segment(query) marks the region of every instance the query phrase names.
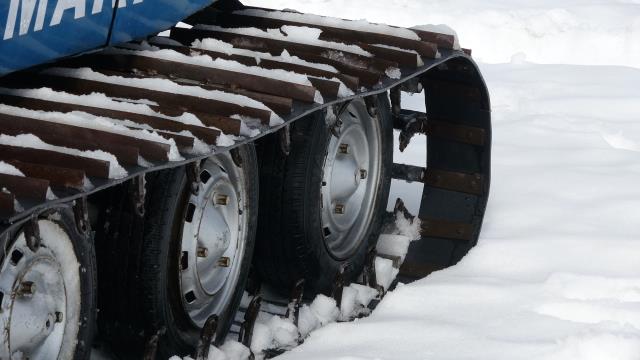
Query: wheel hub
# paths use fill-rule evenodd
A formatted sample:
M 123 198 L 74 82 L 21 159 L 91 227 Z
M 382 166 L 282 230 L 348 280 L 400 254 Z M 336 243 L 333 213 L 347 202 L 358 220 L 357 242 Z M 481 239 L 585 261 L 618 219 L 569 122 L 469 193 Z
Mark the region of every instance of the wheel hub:
M 79 306 L 79 283 L 68 284 L 69 279 L 77 279 L 78 264 L 75 259 L 60 259 L 59 253 L 69 251 L 63 247 L 72 246 L 60 238 L 52 239 L 51 248 L 43 245 L 33 251 L 27 246 L 24 234 L 20 234 L 7 251 L 0 275 L 0 326 L 6 330 L 6 336 L 0 351 L 0 358 L 9 358 L 19 356 L 31 359 L 45 359 L 69 356 L 73 349 L 66 341 L 71 337 L 76 337 L 78 325 L 77 314 L 73 313 L 71 319 L 67 319 L 67 309 Z M 52 229 L 42 228 L 44 238 L 53 231 L 62 229 L 49 221 L 41 221 L 40 224 L 54 227 Z
M 16 280 L 12 297 L 11 314 L 12 321 L 9 329 L 10 341 L 14 348 L 33 351 L 40 345 L 44 345 L 47 339 L 54 331 L 58 333 L 63 332 L 63 326 L 56 321 L 56 312 L 62 316 L 66 303 L 64 292 L 64 282 L 57 264 L 46 257 L 29 258 L 27 266 Z M 55 340 L 50 342 L 55 349 Z
M 348 258 L 364 239 L 371 220 L 381 173 L 381 136 L 380 123 L 369 115 L 363 100 L 354 100 L 339 116 L 339 132 L 329 140 L 328 150 L 323 169 L 322 198 L 322 215 L 325 245 L 334 257 L 341 260 Z
M 197 326 L 202 327 L 210 314 L 220 314 L 230 301 L 237 283 L 244 251 L 243 237 L 246 225 L 241 211 L 244 191 L 242 187 L 243 182 L 230 157 L 223 155 L 208 159 L 202 164 L 200 175 L 201 179 L 198 194 L 190 196 L 181 239 L 180 270 L 180 287 L 183 305 L 190 318 Z

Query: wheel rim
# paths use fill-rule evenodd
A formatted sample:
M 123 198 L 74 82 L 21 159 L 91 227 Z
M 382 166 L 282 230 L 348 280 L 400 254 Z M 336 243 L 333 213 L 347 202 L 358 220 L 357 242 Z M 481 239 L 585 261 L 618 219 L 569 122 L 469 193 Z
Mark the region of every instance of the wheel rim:
M 239 169 L 227 153 L 205 160 L 201 167 L 199 191 L 197 195 L 191 195 L 188 204 L 181 238 L 180 269 L 180 285 L 182 304 L 191 321 L 198 327 L 202 327 L 209 316 L 213 314 L 220 315 L 231 301 L 238 283 L 245 250 L 245 237 L 247 225 L 247 218 L 242 212 L 246 191 L 244 187 L 245 182 Z
M 324 241 L 327 248 L 334 258 L 341 260 L 349 258 L 357 249 L 366 237 L 375 209 L 376 195 L 381 179 L 382 154 L 381 149 L 382 134 L 379 122 L 370 116 L 362 99 L 352 101 L 337 119 L 337 133 L 330 138 L 326 157 L 323 168 L 322 197 L 322 216 Z
M 35 359 L 72 358 L 75 351 L 75 341 L 79 328 L 80 299 L 79 264 L 76 258 L 70 238 L 60 226 L 50 221 L 43 220 L 38 222 L 42 236 L 41 245 L 33 252 L 27 246 L 24 233 L 20 233 L 6 253 L 0 276 L 0 289 L 2 296 L 0 318 L 0 325 L 8 333 L 3 342 L 1 358 L 10 358 L 21 353 L 24 358 Z

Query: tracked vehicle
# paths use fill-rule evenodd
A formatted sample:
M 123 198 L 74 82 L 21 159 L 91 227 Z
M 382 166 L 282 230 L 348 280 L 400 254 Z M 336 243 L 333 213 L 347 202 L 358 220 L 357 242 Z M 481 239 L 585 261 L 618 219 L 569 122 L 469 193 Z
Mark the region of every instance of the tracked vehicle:
M 410 282 L 457 263 L 477 242 L 489 192 L 491 131 L 489 95 L 469 51 L 460 48 L 454 35 L 423 27 L 410 29 L 245 6 L 236 1 L 188 0 L 9 0 L 0 5 L 0 131 L 0 297 L 0 358 L 85 359 L 96 346 L 117 358 L 164 358 L 192 353 L 204 359 L 209 346 L 234 336 L 249 347 L 261 300 L 290 318 L 296 318 L 301 304 L 319 294 L 331 295 L 340 304 L 343 286 L 359 281 L 383 294 L 391 285 L 376 281 L 377 260 L 391 261 L 399 282 Z M 416 216 L 389 195 L 391 180 L 424 183 Z M 394 163 L 394 140 L 403 151 L 415 135 L 427 135 L 425 163 L 420 166 Z M 401 232 L 400 221 L 419 228 L 419 236 L 397 254 L 376 245 L 381 235 Z M 402 108 L 402 93 L 424 93 L 426 113 Z

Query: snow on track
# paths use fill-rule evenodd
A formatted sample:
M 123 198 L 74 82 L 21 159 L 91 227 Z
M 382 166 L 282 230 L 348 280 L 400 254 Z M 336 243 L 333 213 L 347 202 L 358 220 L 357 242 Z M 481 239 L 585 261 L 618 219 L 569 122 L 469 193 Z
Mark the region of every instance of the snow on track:
M 49 150 L 71 155 L 101 160 L 109 162 L 109 179 L 115 179 L 127 177 L 127 172 L 118 162 L 117 158 L 113 155 L 107 152 L 100 150 L 85 151 L 53 145 L 46 143 L 36 136 L 31 134 L 23 134 L 15 136 L 11 136 L 2 134 L 0 137 L 0 145 L 4 145 L 45 150 Z
M 18 169 L 12 165 L 3 161 L 0 161 L 0 174 L 10 175 L 13 176 L 24 177 L 25 175 Z
M 228 55 L 241 55 L 254 57 L 258 60 L 261 59 L 265 59 L 277 61 L 309 67 L 334 73 L 339 71 L 331 65 L 306 61 L 296 56 L 291 56 L 285 49 L 280 56 L 274 56 L 268 53 L 260 52 L 238 48 L 236 48 L 231 44 L 215 39 L 209 38 L 205 38 L 201 40 L 196 40 L 191 44 L 192 48 L 222 52 Z
M 411 40 L 421 40 L 419 36 L 414 32 L 404 28 L 393 27 L 383 24 L 375 24 L 365 20 L 357 20 L 353 21 L 340 19 L 335 17 L 327 17 L 310 14 L 306 14 L 291 12 L 266 11 L 259 9 L 236 10 L 235 14 L 283 20 L 294 21 L 311 25 L 325 26 L 356 31 L 362 31 L 405 38 Z
M 87 113 L 76 111 L 68 113 L 52 112 L 33 110 L 0 104 L 0 113 L 32 119 L 35 121 L 43 121 L 80 127 L 89 129 L 93 129 L 126 136 L 160 143 L 169 145 L 170 148 L 167 154 L 169 161 L 180 161 L 185 159 L 180 154 L 175 142 L 173 139 L 168 139 L 163 137 L 156 132 L 144 129 L 132 129 L 128 128 L 121 122 L 108 118 L 95 116 Z
M 322 31 L 319 29 L 307 27 L 291 26 L 285 25 L 278 29 L 269 29 L 266 31 L 256 28 L 225 28 L 213 25 L 196 25 L 195 29 L 209 30 L 258 37 L 270 39 L 322 47 L 368 57 L 374 56 L 356 45 L 351 45 L 342 43 L 320 40 L 319 38 Z
M 290 71 L 279 69 L 272 69 L 262 68 L 258 66 L 248 66 L 235 61 L 217 58 L 215 59 L 208 55 L 200 55 L 196 54 L 186 55 L 170 49 L 162 49 L 146 43 L 137 46 L 133 44 L 129 46 L 132 50 L 122 48 L 118 49 L 109 49 L 104 52 L 108 54 L 124 54 L 140 56 L 182 63 L 210 68 L 236 72 L 243 74 L 248 74 L 299 85 L 310 86 L 314 86 L 306 75 L 300 74 Z M 340 90 L 338 95 L 342 97 L 354 95 L 338 78 L 331 78 L 330 80 L 340 83 Z M 315 101 L 320 104 L 325 103 L 321 95 L 316 89 Z M 279 57 L 279 61 L 287 62 L 285 55 L 290 57 L 286 51 Z M 255 53 L 249 56 L 255 57 L 259 63 L 260 53 Z M 212 41 L 220 42 L 213 39 L 202 39 L 205 41 Z M 197 45 L 201 41 L 197 40 L 193 43 Z M 301 59 L 295 58 L 299 64 Z M 229 52 L 228 46 L 225 51 Z
M 66 77 L 97 81 L 117 85 L 128 86 L 145 89 L 151 89 L 164 92 L 185 95 L 226 102 L 243 106 L 247 106 L 259 109 L 272 111 L 261 102 L 252 99 L 243 95 L 234 94 L 216 90 L 207 90 L 197 86 L 191 86 L 181 85 L 166 79 L 152 78 L 127 78 L 119 76 L 108 76 L 88 68 L 80 68 L 76 69 L 66 68 L 49 68 L 43 73 Z M 281 124 L 283 120 L 273 112 L 271 114 L 271 125 Z
M 0 174 L 13 176 L 20 177 L 25 177 L 25 174 L 17 168 L 10 164 L 0 160 Z M 56 197 L 51 190 L 50 187 L 47 187 L 46 196 L 48 200 L 55 200 Z M 0 191 L 7 191 L 7 193 L 11 193 L 3 187 Z M 18 206 L 15 207 L 19 209 L 19 205 L 16 200 L 15 202 Z
M 96 107 L 116 110 L 157 117 L 180 122 L 186 124 L 207 127 L 195 115 L 188 113 L 184 113 L 180 116 L 168 116 L 152 110 L 150 106 L 158 106 L 150 101 L 148 105 L 142 102 L 149 102 L 129 99 L 118 99 L 110 97 L 100 93 L 94 93 L 87 95 L 76 95 L 60 91 L 55 91 L 49 88 L 29 89 L 10 89 L 0 87 L 0 94 L 12 95 L 37 99 L 44 99 L 61 103 Z
M 249 74 L 300 85 L 312 86 L 311 82 L 303 75 L 297 74 L 293 72 L 277 69 L 266 69 L 255 66 L 247 66 L 234 61 L 222 59 L 213 59 L 207 55 L 196 55 L 190 56 L 168 49 L 162 49 L 146 44 L 144 44 L 138 47 L 139 50 L 115 49 L 106 49 L 105 54 L 125 54 L 152 58 L 200 66 L 210 68 Z

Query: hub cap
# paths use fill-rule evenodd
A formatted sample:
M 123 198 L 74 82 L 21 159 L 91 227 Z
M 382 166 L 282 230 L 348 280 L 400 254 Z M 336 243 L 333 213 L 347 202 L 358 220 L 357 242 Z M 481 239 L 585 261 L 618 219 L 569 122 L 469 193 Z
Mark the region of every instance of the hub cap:
M 27 246 L 24 233 L 20 234 L 9 248 L 3 261 L 0 276 L 0 291 L 2 295 L 0 315 L 0 322 L 5 335 L 0 352 L 0 358 L 57 359 L 72 358 L 79 326 L 80 296 L 79 273 L 80 266 L 77 261 L 69 238 L 57 224 L 44 220 L 39 222 L 42 239 L 40 247 L 33 252 Z
M 377 190 L 381 179 L 381 131 L 379 121 L 369 115 L 363 100 L 359 99 L 352 102 L 338 117 L 335 136 L 331 137 L 323 169 L 322 198 L 322 219 L 325 244 L 331 255 L 340 260 L 348 259 L 364 239 L 372 219 Z
M 220 314 L 231 301 L 237 286 L 245 249 L 246 217 L 242 213 L 245 196 L 244 179 L 228 153 L 205 160 L 201 167 L 199 191 L 197 195 L 191 195 L 188 203 L 181 241 L 180 268 L 180 287 L 182 295 L 182 302 L 186 312 L 195 325 L 201 328 L 211 314 Z

